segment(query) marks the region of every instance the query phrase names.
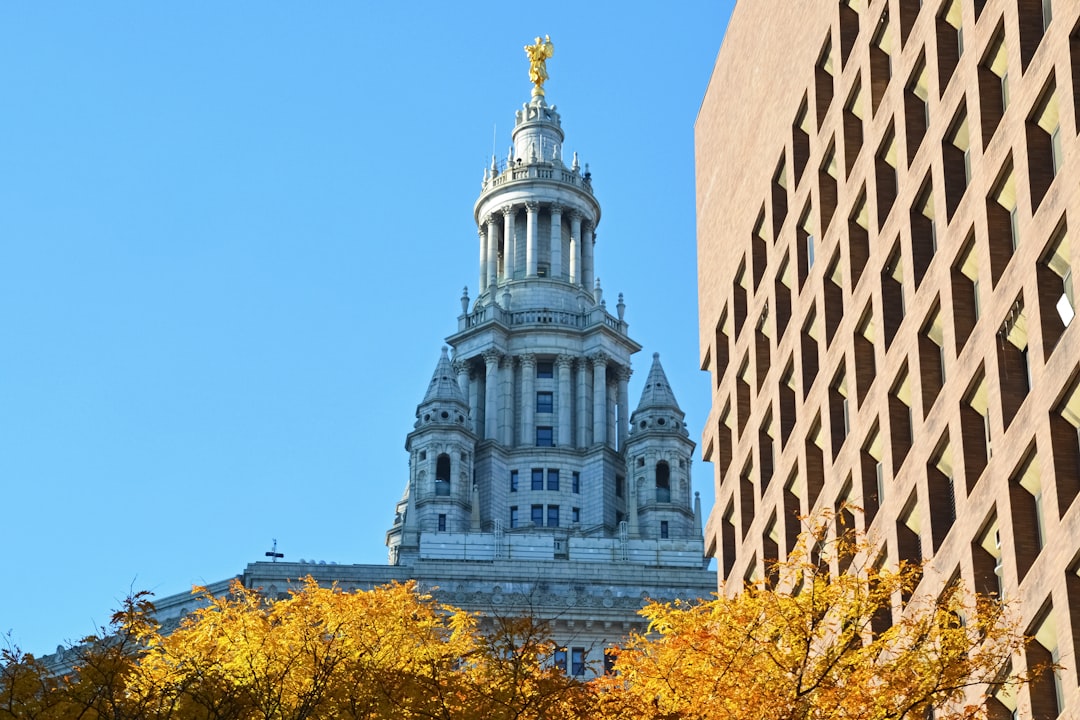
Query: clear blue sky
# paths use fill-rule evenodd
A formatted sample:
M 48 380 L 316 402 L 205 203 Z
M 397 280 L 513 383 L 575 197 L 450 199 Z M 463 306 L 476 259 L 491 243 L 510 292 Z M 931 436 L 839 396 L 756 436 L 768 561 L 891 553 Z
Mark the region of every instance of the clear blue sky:
M 734 0 L 668 3 L 560 3 L 190 2 L 7 3 L 0 6 L 0 451 L 0 526 L 5 547 L 0 560 L 0 627 L 25 649 L 39 654 L 93 631 L 131 588 L 167 595 L 235 575 L 277 541 L 288 559 L 384 563 L 384 535 L 407 477 L 406 437 L 446 336 L 455 331 L 462 285 L 475 297 L 478 268 L 473 206 L 491 150 L 505 154 L 514 113 L 530 95 L 523 45 L 547 32 L 555 44 L 546 96 L 562 113 L 567 149 L 589 163 L 604 216 L 598 229 L 597 272 L 611 301 L 624 291 L 632 336 L 644 345 L 630 388 L 635 404 L 653 351 L 658 350 L 697 441 L 709 406 L 709 380 L 698 368 L 692 127 Z M 693 478 L 708 507 L 712 500 L 712 466 L 697 461 Z

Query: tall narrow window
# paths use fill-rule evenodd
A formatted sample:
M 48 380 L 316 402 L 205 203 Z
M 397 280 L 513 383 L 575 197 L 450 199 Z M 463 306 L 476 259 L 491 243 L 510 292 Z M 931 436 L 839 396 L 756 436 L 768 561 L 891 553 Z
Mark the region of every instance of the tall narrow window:
M 810 123 L 810 116 L 805 95 L 792 127 L 793 151 L 793 171 L 796 185 L 800 181 L 809 159 L 810 149 L 810 136 L 812 131 Z
M 910 211 L 910 221 L 912 266 L 912 272 L 916 290 L 919 287 L 937 250 L 937 226 L 935 214 L 932 178 L 928 173 Z
M 1004 559 L 1002 549 L 1002 540 L 996 512 L 992 512 L 983 529 L 972 546 L 972 562 L 974 573 L 975 591 L 985 595 L 995 595 L 999 598 L 1005 598 Z
M 545 413 L 549 414 L 553 412 L 553 392 L 538 392 L 536 395 L 536 413 Z
M 861 448 L 860 457 L 861 491 L 862 497 L 861 506 L 865 516 L 865 523 L 868 528 L 873 521 L 877 512 L 885 498 L 885 482 L 883 466 L 883 450 L 879 428 L 876 422 Z
M 558 505 L 549 505 L 547 508 L 547 527 L 559 527 L 560 517 L 560 509 Z
M 1026 124 L 1026 131 L 1028 155 L 1028 171 L 1032 200 L 1033 213 L 1038 209 L 1062 163 L 1062 141 L 1057 97 L 1054 80 L 1051 79 Z
M 815 240 L 813 231 L 811 206 L 809 200 L 801 215 L 796 229 L 797 243 L 798 275 L 798 287 L 800 292 L 805 285 L 808 274 L 814 262 Z
M 791 317 L 793 282 L 791 264 L 786 254 L 780 264 L 780 268 L 774 281 L 775 305 L 775 310 L 773 314 L 775 319 L 777 345 L 783 336 Z
M 510 528 L 515 528 L 519 527 L 519 510 L 517 506 L 510 506 Z
M 925 137 L 929 124 L 929 105 L 928 76 L 925 59 L 920 58 L 905 87 L 904 125 L 905 125 L 908 161 L 909 166 L 914 159 Z
M 960 404 L 960 419 L 967 494 L 971 493 L 982 474 L 992 454 L 992 440 L 989 415 L 987 385 L 984 375 L 981 370 L 969 387 L 968 391 Z
M 541 468 L 533 468 L 531 471 L 531 490 L 536 491 L 540 491 L 544 489 L 544 470 Z
M 897 244 L 888 258 L 881 274 L 883 334 L 886 350 L 890 347 L 903 320 L 906 311 L 903 284 L 904 271 L 902 254 Z
M 956 345 L 956 355 L 960 355 L 980 315 L 979 272 L 973 234 L 969 234 L 963 250 L 958 256 L 952 268 L 951 286 L 952 290 L 951 304 L 953 312 L 953 323 Z
M 438 532 L 445 532 L 447 529 L 447 517 L 445 513 L 440 513 L 437 518 L 438 522 Z
M 819 352 L 820 330 L 815 311 L 811 310 L 802 330 L 800 351 L 802 367 L 802 386 L 804 399 L 808 396 L 819 369 Z
M 911 448 L 913 440 L 913 423 L 911 407 L 911 392 L 909 374 L 905 365 L 894 382 L 889 395 L 888 406 L 893 476 L 898 475 L 901 467 Z
M 517 492 L 519 485 L 519 474 L 517 470 L 512 470 L 510 473 L 510 492 Z
M 782 374 L 779 389 L 779 404 L 780 438 L 782 447 L 788 443 L 797 420 L 796 410 L 795 372 L 793 362 L 789 359 Z
M 726 306 L 721 313 L 715 329 L 714 348 L 714 381 L 716 388 L 720 387 L 722 379 L 726 373 L 729 362 L 731 329 Z
M 574 471 L 572 474 L 572 492 L 576 494 L 580 494 L 581 490 L 580 476 L 580 472 Z
M 1066 223 L 1062 220 L 1053 235 L 1036 269 L 1044 355 L 1044 360 L 1048 360 L 1065 330 L 1070 324 L 1075 315 L 1073 276 L 1070 260 L 1070 246 Z
M 1051 438 L 1053 454 L 1054 471 L 1052 475 L 1057 485 L 1057 500 L 1059 517 L 1063 517 L 1080 492 L 1080 384 L 1075 380 L 1050 416 Z
M 879 18 L 870 48 L 870 69 L 872 112 L 876 114 L 892 74 L 893 37 L 890 26 L 887 7 Z
M 1003 425 L 1007 430 L 1027 396 L 1031 388 L 1030 367 L 1028 353 L 1028 323 L 1022 292 L 1009 309 L 998 331 L 997 351 L 1001 409 Z
M 868 260 L 870 251 L 869 242 L 869 219 L 866 201 L 865 189 L 862 190 L 848 219 L 848 246 L 851 280 L 853 292 L 857 288 Z
M 773 237 L 780 235 L 781 229 L 787 214 L 788 204 L 788 182 L 786 166 L 782 155 L 773 176 L 771 192 L 772 202 Z
M 895 133 L 891 125 L 878 149 L 875 160 L 875 171 L 878 213 L 878 231 L 883 227 L 896 199 L 897 191 L 897 176 L 896 172 L 897 164 Z
M 1038 457 L 1033 446 L 1018 469 L 1011 475 L 1009 487 L 1010 511 L 1011 511 L 1014 551 L 1016 555 L 1018 580 L 1022 582 L 1028 570 L 1036 560 L 1046 541 L 1042 483 Z
M 853 346 L 855 365 L 856 390 L 858 402 L 862 404 L 876 376 L 875 343 L 876 336 L 874 327 L 872 309 L 867 306 L 855 330 L 853 338 Z
M 831 345 L 844 315 L 843 283 L 839 249 L 834 255 L 826 270 L 823 288 L 825 335 L 826 346 Z
M 1065 710 L 1064 691 L 1059 663 L 1061 657 L 1058 641 L 1057 623 L 1052 604 L 1049 600 L 1025 634 L 1034 639 L 1027 642 L 1025 651 L 1028 670 L 1036 675 L 1035 680 L 1029 687 L 1032 717 L 1039 718 L 1056 718 Z
M 845 164 L 845 172 L 849 177 L 863 143 L 863 123 L 866 115 L 865 100 L 861 82 L 857 79 L 853 88 L 845 104 L 843 115 L 843 129 Z
M 544 509 L 543 505 L 531 505 L 531 520 L 534 527 L 542 527 L 544 523 Z
M 558 491 L 560 488 L 560 475 L 558 469 L 547 469 L 547 490 L 552 491 Z
M 822 236 L 827 232 L 836 209 L 838 193 L 838 169 L 834 144 L 830 144 L 819 170 L 820 225 Z M 809 241 L 810 266 L 812 267 L 814 252 L 812 235 Z
M 843 363 L 831 381 L 829 391 L 829 417 L 831 450 L 833 461 L 837 458 L 850 430 L 850 419 L 846 375 Z
M 968 121 L 965 107 L 961 106 L 942 141 L 942 156 L 944 173 L 947 217 L 951 218 L 955 213 L 966 191 L 971 178 L 971 145 Z
M 451 465 L 449 455 L 443 454 L 438 455 L 436 466 L 435 489 L 437 496 L 449 496 L 451 489 Z
M 820 128 L 831 104 L 834 92 L 834 72 L 831 41 L 827 40 L 824 45 L 815 68 L 815 104 L 818 127 Z
M 960 0 L 947 0 L 937 18 L 936 29 L 940 92 L 943 96 L 963 52 L 964 39 Z
M 924 322 L 919 334 L 919 376 L 921 387 L 922 413 L 924 418 L 928 415 L 943 387 L 945 380 L 945 360 L 942 318 L 939 306 L 936 302 L 934 308 Z
M 989 146 L 1008 104 L 1008 56 L 1004 40 L 1004 30 L 999 28 L 978 69 L 982 138 L 984 148 Z
M 939 442 L 927 466 L 927 484 L 933 546 L 935 553 L 940 548 L 956 520 L 956 508 L 952 449 L 947 432 Z
M 670 475 L 670 470 L 667 462 L 661 461 L 657 463 L 655 474 L 656 502 L 661 503 L 666 503 L 671 502 Z
M 995 286 L 1019 245 L 1020 237 L 1015 178 L 1011 159 L 999 176 L 986 200 L 987 222 L 990 261 L 991 279 Z

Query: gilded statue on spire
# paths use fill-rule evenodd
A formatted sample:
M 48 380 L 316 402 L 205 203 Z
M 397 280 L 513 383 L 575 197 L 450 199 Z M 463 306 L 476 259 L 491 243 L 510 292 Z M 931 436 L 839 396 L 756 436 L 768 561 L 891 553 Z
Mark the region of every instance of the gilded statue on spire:
M 546 68 L 546 60 L 552 57 L 554 48 L 549 36 L 545 35 L 543 42 L 540 37 L 536 37 L 534 44 L 525 46 L 524 49 L 529 58 L 530 64 L 529 77 L 534 86 L 532 92 L 533 97 L 544 97 L 543 83 L 549 78 Z

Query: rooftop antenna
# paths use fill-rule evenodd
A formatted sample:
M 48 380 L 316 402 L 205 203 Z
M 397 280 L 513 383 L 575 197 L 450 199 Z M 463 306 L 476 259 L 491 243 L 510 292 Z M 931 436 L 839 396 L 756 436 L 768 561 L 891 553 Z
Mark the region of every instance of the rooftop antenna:
M 271 551 L 264 552 L 265 556 L 271 558 L 271 562 L 276 562 L 280 558 L 284 558 L 284 554 L 277 552 L 277 541 L 274 537 Z
M 497 128 L 497 123 L 493 123 L 493 133 L 492 154 L 492 158 L 496 157 Z

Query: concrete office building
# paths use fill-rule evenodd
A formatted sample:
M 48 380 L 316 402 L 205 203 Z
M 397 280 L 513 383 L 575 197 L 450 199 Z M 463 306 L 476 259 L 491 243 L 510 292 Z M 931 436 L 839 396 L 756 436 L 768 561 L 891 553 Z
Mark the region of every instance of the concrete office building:
M 851 0 L 811 3 L 741 1 L 736 5 L 696 126 L 701 357 L 714 379 L 712 411 L 702 438 L 705 459 L 715 464 L 717 500 L 706 528 L 707 553 L 717 558 L 721 579 L 733 583 L 762 576 L 769 560 L 786 556 L 795 541 L 801 516 L 829 508 L 871 535 L 888 561 L 929 559 L 923 588 L 933 590 L 954 578 L 1014 601 L 1035 640 L 1013 664 L 1017 671 L 1042 660 L 1060 660 L 1065 669 L 1016 697 L 992 700 L 992 715 L 1046 718 L 1079 711 L 1080 623 L 1080 332 L 1074 325 L 1075 268 L 1080 266 L 1080 144 L 1080 3 L 1057 0 Z

